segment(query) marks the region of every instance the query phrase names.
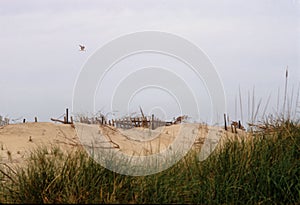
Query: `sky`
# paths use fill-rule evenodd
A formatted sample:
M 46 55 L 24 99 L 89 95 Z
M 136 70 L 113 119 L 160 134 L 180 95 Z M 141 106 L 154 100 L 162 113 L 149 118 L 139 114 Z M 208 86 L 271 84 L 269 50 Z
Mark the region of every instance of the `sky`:
M 130 33 L 145 31 L 159 31 L 175 34 L 190 41 L 205 52 L 215 67 L 224 88 L 227 112 L 233 121 L 241 119 L 244 123 L 251 118 L 251 113 L 259 107 L 259 114 L 264 113 L 264 105 L 269 113 L 279 112 L 284 103 L 285 72 L 288 67 L 288 83 L 289 109 L 293 112 L 300 112 L 300 103 L 297 97 L 300 81 L 300 0 L 269 0 L 239 1 L 229 0 L 219 1 L 215 0 L 205 1 L 179 1 L 175 0 L 163 1 L 133 0 L 106 1 L 76 0 L 71 1 L 47 0 L 42 1 L 34 0 L 0 0 L 0 94 L 0 115 L 8 117 L 15 122 L 20 122 L 25 117 L 29 121 L 33 121 L 36 115 L 40 121 L 50 121 L 50 118 L 61 118 L 67 107 L 72 111 L 72 102 L 75 85 L 82 69 L 86 63 L 97 50 L 114 39 Z M 125 110 L 110 110 L 107 102 L 103 98 L 108 99 L 109 93 L 96 92 L 95 100 L 97 109 L 107 113 L 114 111 L 119 113 L 118 117 L 125 115 L 128 109 L 132 113 L 139 112 L 138 105 L 142 105 L 146 114 L 150 114 L 156 110 L 157 115 L 167 119 L 179 115 L 178 108 L 171 109 L 175 103 L 174 99 L 162 89 L 148 88 L 141 92 L 136 92 Z M 209 121 L 211 116 L 208 96 L 202 83 L 190 80 L 190 85 L 194 88 L 199 86 L 198 98 L 201 98 L 200 109 L 201 121 Z M 150 54 L 140 58 L 131 58 L 131 63 L 153 58 L 160 62 L 168 61 Z M 162 96 L 160 101 L 152 101 L 146 98 L 150 96 Z M 107 89 L 116 75 L 112 74 L 106 85 Z M 79 52 L 79 44 L 86 45 L 86 51 Z M 116 66 L 136 65 L 125 62 Z M 256 103 L 249 105 L 248 96 Z M 169 62 L 171 67 L 176 65 Z M 241 100 L 239 94 L 239 89 L 241 94 Z

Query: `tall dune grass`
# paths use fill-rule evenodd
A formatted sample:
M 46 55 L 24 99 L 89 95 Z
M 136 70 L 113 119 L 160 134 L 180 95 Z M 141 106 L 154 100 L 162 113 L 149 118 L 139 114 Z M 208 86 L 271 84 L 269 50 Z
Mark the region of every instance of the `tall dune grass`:
M 7 171 L 0 174 L 1 183 L 0 194 L 0 203 L 143 203 L 177 203 L 210 204 L 300 204 L 300 128 L 299 124 L 289 121 L 273 123 L 272 129 L 266 129 L 262 132 L 254 133 L 252 140 L 247 139 L 239 141 L 235 140 L 228 140 L 223 146 L 219 148 L 205 161 L 198 161 L 197 153 L 191 152 L 177 164 L 170 168 L 155 175 L 136 177 L 117 174 L 104 168 L 98 164 L 83 151 L 77 150 L 64 155 L 59 148 L 55 147 L 50 151 L 42 147 L 32 152 L 28 166 L 18 169 L 16 173 Z M 2 165 L 1 170 L 6 170 Z

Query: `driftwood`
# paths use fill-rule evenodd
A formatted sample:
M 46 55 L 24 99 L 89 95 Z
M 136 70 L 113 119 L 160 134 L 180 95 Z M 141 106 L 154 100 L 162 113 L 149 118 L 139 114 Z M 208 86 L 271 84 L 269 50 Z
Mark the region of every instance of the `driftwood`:
M 56 122 L 60 122 L 64 124 L 73 124 L 73 120 L 71 116 L 71 123 L 69 120 L 69 115 L 68 108 L 66 108 L 66 113 L 64 117 L 64 120 L 62 120 L 51 118 L 51 120 Z M 37 119 L 36 120 L 37 122 Z
M 74 124 L 72 122 L 68 122 L 64 120 L 62 120 L 51 118 L 52 121 L 59 122 L 66 124 Z
M 144 114 L 142 109 L 140 105 L 140 111 L 142 115 L 142 127 L 143 127 L 147 128 L 148 126 L 147 119 Z

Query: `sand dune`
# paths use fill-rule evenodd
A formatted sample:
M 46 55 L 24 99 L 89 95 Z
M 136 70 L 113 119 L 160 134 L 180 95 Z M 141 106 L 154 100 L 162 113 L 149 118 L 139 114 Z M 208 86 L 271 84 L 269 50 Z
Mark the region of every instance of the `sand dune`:
M 221 136 L 234 136 L 234 134 L 226 131 L 219 127 L 211 127 L 199 124 L 181 124 L 164 127 L 153 130 L 142 128 L 136 128 L 124 130 L 108 126 L 104 126 L 83 124 L 75 124 L 75 125 L 47 122 L 34 122 L 28 123 L 12 124 L 0 127 L 0 158 L 3 163 L 15 163 L 19 164 L 24 162 L 30 151 L 38 146 L 45 145 L 43 146 L 57 145 L 61 147 L 65 150 L 73 149 L 82 145 L 88 146 L 92 142 L 94 146 L 99 146 L 103 148 L 113 149 L 131 155 L 137 154 L 146 155 L 158 153 L 168 148 L 180 134 L 186 138 L 195 137 L 193 148 L 200 150 L 207 136 L 209 130 L 214 131 L 216 139 Z M 90 132 L 81 134 L 84 129 Z M 215 144 L 219 141 L 211 139 Z
M 38 146 L 44 145 L 48 146 L 52 144 L 55 145 L 59 145 L 65 148 L 70 148 L 79 143 L 74 127 L 72 129 L 71 125 L 63 124 L 57 124 L 49 122 L 38 122 L 36 123 L 28 123 L 12 124 L 0 127 L 0 155 L 2 162 L 9 163 L 19 163 L 23 161 L 27 156 L 30 151 Z

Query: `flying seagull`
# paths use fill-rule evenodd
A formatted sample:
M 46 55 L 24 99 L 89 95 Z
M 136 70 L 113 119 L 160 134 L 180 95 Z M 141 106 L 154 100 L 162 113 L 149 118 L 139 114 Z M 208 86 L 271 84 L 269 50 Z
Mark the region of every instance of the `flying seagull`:
M 85 46 L 81 45 L 79 45 L 80 47 L 80 51 L 85 51 Z

